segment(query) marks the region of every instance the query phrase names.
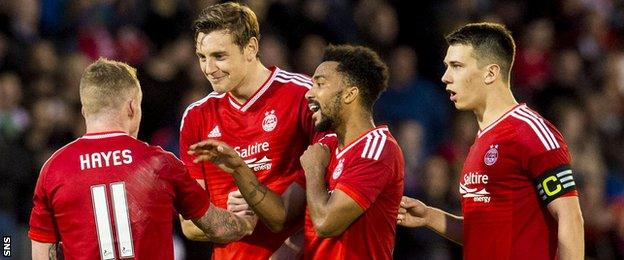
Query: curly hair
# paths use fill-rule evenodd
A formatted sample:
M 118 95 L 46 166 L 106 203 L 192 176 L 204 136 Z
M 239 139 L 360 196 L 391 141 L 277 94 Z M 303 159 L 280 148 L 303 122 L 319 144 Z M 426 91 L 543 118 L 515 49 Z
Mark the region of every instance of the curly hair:
M 361 46 L 343 45 L 328 45 L 325 49 L 323 61 L 333 61 L 338 62 L 337 71 L 343 74 L 348 85 L 356 86 L 360 91 L 362 104 L 370 111 L 372 111 L 374 104 L 377 100 L 382 92 L 388 87 L 388 67 L 381 59 L 378 54 L 369 48 Z

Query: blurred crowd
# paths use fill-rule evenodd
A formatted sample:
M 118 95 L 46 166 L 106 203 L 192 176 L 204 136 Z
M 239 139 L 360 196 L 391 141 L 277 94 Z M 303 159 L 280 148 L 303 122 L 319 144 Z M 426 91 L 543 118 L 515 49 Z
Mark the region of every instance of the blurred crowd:
M 256 12 L 261 26 L 260 56 L 264 64 L 311 75 L 320 61 L 324 46 L 330 43 L 349 43 L 366 45 L 378 51 L 391 69 L 390 88 L 382 96 L 375 109 L 377 123 L 388 124 L 400 143 L 406 159 L 405 194 L 421 199 L 427 204 L 460 214 L 457 175 L 477 131 L 476 119 L 468 112 L 456 112 L 440 80 L 444 69 L 442 61 L 446 48 L 443 35 L 468 22 L 489 21 L 504 23 L 512 31 L 517 43 L 517 54 L 512 79 L 512 89 L 518 100 L 535 109 L 556 125 L 567 140 L 571 153 L 585 222 L 587 259 L 624 259 L 624 0 L 501 1 L 481 0 L 405 1 L 358 0 L 242 0 Z M 180 117 L 185 106 L 211 92 L 209 84 L 200 71 L 194 52 L 191 24 L 193 19 L 203 7 L 220 1 L 192 0 L 22 0 L 0 2 L 0 233 L 13 235 L 14 254 L 28 255 L 28 243 L 26 233 L 33 189 L 41 166 L 54 151 L 84 133 L 78 91 L 80 76 L 85 67 L 100 56 L 124 61 L 136 67 L 143 91 L 143 119 L 139 138 L 174 152 L 178 151 L 177 143 Z M 396 259 L 461 259 L 461 248 L 426 229 L 410 230 L 399 228 L 395 253 Z M 191 259 L 206 256 L 207 244 L 178 240 L 177 254 Z

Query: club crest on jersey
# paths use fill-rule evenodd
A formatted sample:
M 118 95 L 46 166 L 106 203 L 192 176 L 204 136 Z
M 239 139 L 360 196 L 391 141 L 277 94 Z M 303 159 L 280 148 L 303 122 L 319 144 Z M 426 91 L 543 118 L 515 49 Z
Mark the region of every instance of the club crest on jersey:
M 341 173 L 342 175 L 344 159 L 345 158 L 341 159 L 340 159 L 337 165 L 332 174 L 332 178 L 335 180 L 340 177 Z
M 490 145 L 490 148 L 486 153 L 484 157 L 484 163 L 488 166 L 495 164 L 498 158 L 498 149 L 497 151 L 498 145 Z
M 277 124 L 277 118 L 275 114 L 275 110 L 271 110 L 266 112 L 265 111 L 265 116 L 262 123 L 263 130 L 267 132 L 274 130 Z

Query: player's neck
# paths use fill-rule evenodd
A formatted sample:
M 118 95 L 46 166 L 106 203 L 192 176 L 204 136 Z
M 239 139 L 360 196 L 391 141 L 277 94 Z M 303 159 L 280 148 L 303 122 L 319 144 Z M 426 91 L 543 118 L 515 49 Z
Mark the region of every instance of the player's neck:
M 368 132 L 376 127 L 373 120 L 371 113 L 362 111 L 359 113 L 355 113 L 351 115 L 346 117 L 345 121 L 339 126 L 335 129 L 337 137 L 339 142 L 339 146 L 342 148 L 346 145 L 351 143 L 364 134 Z
M 238 87 L 231 91 L 230 90 L 230 95 L 238 102 L 242 104 L 248 101 L 262 86 L 268 79 L 271 75 L 271 71 L 264 66 L 260 61 L 254 61 L 249 71 Z
M 88 118 L 90 119 L 85 119 L 86 123 L 86 134 L 97 133 L 108 132 L 119 131 L 129 133 L 128 127 L 123 124 L 120 120 L 112 120 L 109 118 Z
M 475 110 L 475 115 L 477 119 L 480 130 L 485 128 L 497 120 L 507 112 L 511 109 L 518 104 L 508 86 L 498 86 L 490 93 L 486 96 L 484 104 L 481 108 Z

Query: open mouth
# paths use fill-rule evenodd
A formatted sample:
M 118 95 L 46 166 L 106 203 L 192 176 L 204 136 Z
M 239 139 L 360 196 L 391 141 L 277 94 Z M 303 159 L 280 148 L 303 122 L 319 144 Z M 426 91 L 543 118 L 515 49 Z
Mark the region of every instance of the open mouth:
M 310 111 L 315 112 L 317 112 L 320 108 L 319 104 L 315 103 L 309 103 L 308 108 L 309 106 Z
M 455 92 L 451 90 L 447 89 L 446 91 L 450 94 L 450 100 L 452 101 L 456 101 L 456 92 Z
M 320 115 L 320 106 L 317 102 L 309 101 L 309 102 L 308 106 L 310 111 L 313 112 L 312 117 L 313 118 L 316 120 L 318 120 Z

